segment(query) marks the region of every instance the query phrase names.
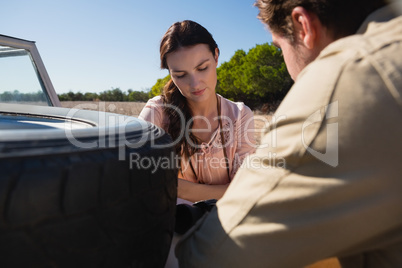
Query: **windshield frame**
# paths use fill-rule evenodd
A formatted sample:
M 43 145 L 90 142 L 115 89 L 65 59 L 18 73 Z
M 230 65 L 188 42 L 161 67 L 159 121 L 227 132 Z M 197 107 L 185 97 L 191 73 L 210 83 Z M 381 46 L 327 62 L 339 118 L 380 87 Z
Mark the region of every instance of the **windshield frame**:
M 12 47 L 18 49 L 23 49 L 27 51 L 30 55 L 34 68 L 37 73 L 38 80 L 41 85 L 44 92 L 49 102 L 49 106 L 61 107 L 61 104 L 55 91 L 50 79 L 43 62 L 37 49 L 34 41 L 30 41 L 3 35 L 0 35 L 0 45 L 5 46 Z

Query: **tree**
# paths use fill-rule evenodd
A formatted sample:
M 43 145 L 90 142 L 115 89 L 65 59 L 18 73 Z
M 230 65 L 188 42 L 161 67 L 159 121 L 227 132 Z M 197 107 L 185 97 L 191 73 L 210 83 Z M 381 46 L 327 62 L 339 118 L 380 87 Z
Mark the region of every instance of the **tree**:
M 234 56 L 229 61 L 222 64 L 218 69 L 218 82 L 217 92 L 228 98 L 235 100 L 240 100 L 244 102 L 249 106 L 253 108 L 264 103 L 273 102 L 283 99 L 293 82 L 288 74 L 280 49 L 266 43 L 261 45 L 257 45 L 246 53 L 242 50 L 236 51 Z
M 266 44 L 256 46 L 256 47 L 250 50 L 247 56 L 248 60 L 247 73 L 245 83 L 249 92 L 257 97 L 267 98 L 270 99 L 270 95 L 274 95 L 284 90 L 287 92 L 291 85 L 292 81 L 285 65 L 281 51 L 273 45 L 270 45 Z
M 84 100 L 84 94 L 80 92 L 77 92 L 75 95 L 74 99 L 75 101 L 79 101 Z
M 244 63 L 247 53 L 243 50 L 237 50 L 234 55 L 229 62 L 225 62 L 221 64 L 217 71 L 218 82 L 216 91 L 227 98 L 235 101 L 238 100 L 243 99 L 247 96 L 242 89 L 241 90 L 242 85 L 238 83 L 239 77 L 243 75 L 242 67 Z
M 7 102 L 13 101 L 13 96 L 12 92 L 8 91 L 4 92 L 3 92 L 0 97 L 0 101 Z
M 131 91 L 128 96 L 128 101 L 137 102 L 144 102 L 148 101 L 149 97 L 149 93 L 148 92 L 136 91 Z
M 84 94 L 84 100 L 87 101 L 95 101 L 99 99 L 99 98 L 98 94 L 94 93 L 90 93 L 88 92 Z
M 125 95 L 120 89 L 121 88 L 112 88 L 111 90 L 107 90 L 99 94 L 99 99 L 102 101 L 124 101 Z
M 170 74 L 165 77 L 157 80 L 156 84 L 152 87 L 149 93 L 149 98 L 151 98 L 155 96 L 161 95 L 162 94 L 164 85 L 169 81 L 171 77 Z

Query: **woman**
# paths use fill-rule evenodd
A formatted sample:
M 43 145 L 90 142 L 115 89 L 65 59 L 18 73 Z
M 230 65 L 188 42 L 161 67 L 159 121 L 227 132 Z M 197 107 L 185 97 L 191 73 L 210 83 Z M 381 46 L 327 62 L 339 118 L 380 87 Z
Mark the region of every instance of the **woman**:
M 140 114 L 139 118 L 149 121 L 162 128 L 170 135 L 175 143 L 176 153 L 181 156 L 178 186 L 178 197 L 192 202 L 209 199 L 219 199 L 224 193 L 244 158 L 249 154 L 254 152 L 255 146 L 253 112 L 242 103 L 232 102 L 215 93 L 217 78 L 216 68 L 218 63 L 219 49 L 211 34 L 203 27 L 195 22 L 187 20 L 175 23 L 167 30 L 161 41 L 160 50 L 161 67 L 170 71 L 171 79 L 164 87 L 162 95 L 150 99 Z

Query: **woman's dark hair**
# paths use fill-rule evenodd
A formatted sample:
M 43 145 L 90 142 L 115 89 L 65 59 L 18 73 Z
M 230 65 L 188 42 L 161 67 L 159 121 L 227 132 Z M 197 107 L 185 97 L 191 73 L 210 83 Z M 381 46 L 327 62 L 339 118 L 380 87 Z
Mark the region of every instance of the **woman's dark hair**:
M 169 124 L 167 127 L 167 131 L 171 136 L 174 141 L 178 141 L 175 148 L 177 154 L 182 154 L 186 157 L 193 155 L 197 149 L 190 145 L 186 139 L 186 135 L 182 133 L 186 128 L 187 123 L 192 117 L 186 98 L 182 95 L 171 78 L 163 88 L 162 99 L 165 104 L 163 110 L 169 120 Z M 199 44 L 207 44 L 211 52 L 215 57 L 215 52 L 218 47 L 211 34 L 201 25 L 191 20 L 186 20 L 184 21 L 174 23 L 167 31 L 162 38 L 160 45 L 160 49 L 161 69 L 168 69 L 167 61 L 166 59 L 168 54 L 176 51 L 180 48 L 193 46 Z M 199 140 L 191 133 L 188 134 L 193 144 L 199 144 Z M 184 115 L 184 126 L 182 119 Z M 189 130 L 192 126 L 192 122 L 189 127 Z

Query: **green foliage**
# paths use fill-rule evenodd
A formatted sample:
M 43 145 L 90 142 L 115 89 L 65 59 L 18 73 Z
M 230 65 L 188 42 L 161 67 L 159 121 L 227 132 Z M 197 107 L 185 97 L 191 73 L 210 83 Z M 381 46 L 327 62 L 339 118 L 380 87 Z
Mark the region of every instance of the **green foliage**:
M 218 93 L 227 98 L 233 100 L 243 100 L 248 96 L 242 91 L 242 87 L 239 83 L 239 77 L 244 76 L 242 69 L 247 53 L 243 50 L 237 50 L 234 55 L 229 62 L 225 62 L 221 64 L 221 65 L 217 70 L 217 74 L 218 80 L 217 89 L 216 89 Z
M 125 102 L 123 101 L 138 102 L 146 102 L 149 98 L 149 93 L 141 91 L 134 91 L 129 89 L 127 93 L 120 90 L 120 88 L 112 88 L 111 90 L 107 90 L 100 93 L 86 93 L 84 94 L 80 92 L 74 93 L 70 91 L 70 92 L 58 95 L 60 101 L 116 101 Z
M 85 93 L 84 95 L 84 99 L 82 100 L 91 101 L 95 101 L 99 99 L 99 97 L 97 93 Z
M 99 100 L 99 98 L 98 94 L 94 93 L 88 93 L 82 94 L 81 92 L 75 93 L 71 91 L 67 92 L 69 93 L 58 94 L 58 97 L 60 101 L 94 101 Z
M 217 70 L 218 78 L 217 92 L 223 96 L 236 101 L 240 100 L 252 108 L 254 108 L 263 104 L 277 101 L 282 99 L 286 94 L 292 85 L 292 81 L 288 73 L 280 50 L 272 45 L 266 43 L 261 45 L 257 45 L 247 53 L 243 50 L 236 51 L 234 55 L 229 61 L 222 64 Z
M 162 94 L 164 85 L 171 79 L 170 74 L 165 77 L 157 80 L 156 84 L 152 87 L 149 93 L 149 98 L 151 98 L 155 96 L 161 95 Z
M 124 101 L 124 95 L 120 88 L 116 88 L 114 89 L 108 90 L 100 93 L 99 95 L 99 99 L 102 101 Z
M 128 96 L 128 101 L 137 102 L 144 102 L 148 101 L 149 97 L 149 93 L 148 92 L 136 91 L 132 91 Z

